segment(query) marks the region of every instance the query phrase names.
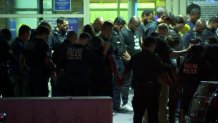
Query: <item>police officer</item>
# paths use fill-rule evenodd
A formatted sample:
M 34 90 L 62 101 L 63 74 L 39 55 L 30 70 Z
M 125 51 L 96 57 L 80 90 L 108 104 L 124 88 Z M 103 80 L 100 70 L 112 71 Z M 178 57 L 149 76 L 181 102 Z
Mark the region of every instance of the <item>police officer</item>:
M 52 36 L 53 36 L 55 40 L 54 44 L 52 44 L 53 48 L 59 45 L 66 39 L 68 26 L 69 23 L 67 19 L 63 17 L 59 17 L 59 19 L 58 17 L 56 21 L 57 25 L 56 28 L 52 30 Z
M 70 45 L 67 49 L 65 60 L 64 85 L 64 89 L 67 96 L 89 96 L 91 87 L 91 80 L 90 82 L 91 76 L 93 74 L 91 74 L 94 67 L 97 67 L 103 63 L 103 59 L 101 59 L 94 54 L 87 46 L 88 42 L 90 41 L 91 37 L 88 33 L 81 33 L 79 38 L 78 43 Z M 102 56 L 105 56 L 110 45 L 108 44 L 106 45 L 104 45 L 102 52 Z
M 160 60 L 154 53 L 154 52 L 157 42 L 153 37 L 148 37 L 143 40 L 142 51 L 139 53 L 133 56 L 132 57 L 128 63 L 125 70 L 124 77 L 132 70 L 133 74 L 132 84 L 134 89 L 134 95 L 132 103 L 134 111 L 133 122 L 134 123 L 142 123 L 142 119 L 145 112 L 145 109 L 147 109 L 148 117 L 148 123 L 158 123 L 158 114 L 160 87 L 159 81 L 158 78 L 161 77 L 165 77 L 164 71 Z
M 11 34 L 10 30 L 8 29 L 2 29 L 0 33 L 0 96 L 7 97 L 15 96 L 14 95 L 14 93 L 12 84 L 10 80 L 9 79 L 10 69 L 10 65 L 12 61 L 13 61 L 10 47 L 8 43 L 10 40 L 12 35 Z
M 116 63 L 117 69 L 121 77 L 124 71 L 124 64 L 122 58 L 123 60 L 123 54 L 125 54 L 126 50 L 126 46 L 124 40 L 124 39 L 121 33 L 121 29 L 123 28 L 126 23 L 124 19 L 121 17 L 116 17 L 114 21 L 114 26 L 110 41 L 111 41 L 113 49 L 114 59 Z M 126 111 L 121 108 L 120 109 L 121 100 L 121 96 L 122 90 L 121 86 L 118 86 L 114 81 L 113 90 L 114 95 L 113 100 L 113 108 L 115 112 L 124 112 Z M 116 79 L 118 78 L 113 78 Z
M 50 29 L 46 26 L 40 25 L 42 26 L 38 26 L 36 30 L 36 34 L 35 38 L 27 42 L 26 46 L 20 58 L 20 67 L 22 70 L 26 64 L 28 66 L 30 91 L 30 95 L 28 96 L 48 96 L 48 81 L 50 76 L 52 76 L 55 81 L 54 77 L 55 79 L 56 77 L 56 70 L 55 66 L 51 60 L 49 56 L 49 47 L 47 43 L 50 32 Z
M 179 69 L 179 74 L 182 80 L 183 84 L 182 88 L 183 90 L 181 106 L 180 115 L 180 122 L 183 123 L 185 119 L 184 119 L 188 112 L 189 105 L 191 102 L 192 97 L 193 97 L 196 90 L 201 81 L 207 80 L 208 81 L 212 81 L 214 78 L 214 73 L 211 65 L 208 61 L 204 60 L 204 50 L 203 46 L 199 45 L 197 45 L 192 47 L 190 53 L 189 57 L 186 58 L 182 64 L 180 70 Z
M 96 96 L 109 96 L 113 97 L 113 74 L 117 79 L 116 84 L 121 84 L 120 81 L 121 80 L 116 68 L 116 64 L 114 60 L 112 46 L 110 45 L 110 47 L 106 54 L 105 61 L 104 59 L 103 65 L 102 65 L 94 70 L 93 73 L 92 81 L 93 83 L 92 94 Z M 109 43 L 110 44 L 110 37 L 112 32 L 113 26 L 113 25 L 111 22 L 107 21 L 105 21 L 101 29 L 101 34 L 98 36 L 93 37 L 91 41 L 91 48 L 95 53 L 98 57 L 102 57 L 102 48 L 103 48 L 105 44 Z
M 23 91 L 25 90 L 24 87 L 26 81 L 25 80 L 26 76 L 23 76 L 20 74 L 24 72 L 24 71 L 21 72 L 19 69 L 18 61 L 19 61 L 20 56 L 22 53 L 24 49 L 26 43 L 30 38 L 31 33 L 31 29 L 30 27 L 26 25 L 22 25 L 19 29 L 19 33 L 18 36 L 11 45 L 13 57 L 14 57 L 16 61 L 17 62 L 13 64 L 13 72 L 10 78 L 14 85 L 15 96 L 25 96 L 23 95 L 27 92 Z

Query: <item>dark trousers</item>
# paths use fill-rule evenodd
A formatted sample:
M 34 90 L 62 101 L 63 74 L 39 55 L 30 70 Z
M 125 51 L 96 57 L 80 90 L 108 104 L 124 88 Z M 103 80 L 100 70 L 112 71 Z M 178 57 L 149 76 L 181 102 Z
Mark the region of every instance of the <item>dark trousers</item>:
M 159 122 L 158 119 L 159 101 L 160 89 L 159 85 L 136 85 L 136 87 L 134 89 L 134 95 L 132 103 L 134 111 L 133 122 L 134 123 L 142 123 L 142 119 L 144 115 L 146 109 L 147 109 L 148 119 L 148 123 L 157 123 Z
M 123 83 L 123 86 L 118 86 L 116 83 L 116 79 L 118 78 L 114 77 L 113 82 L 113 107 L 116 111 L 117 110 L 120 108 L 121 100 L 122 98 L 123 104 L 121 105 L 124 105 L 128 103 L 129 90 L 130 86 L 130 75 L 128 75 L 128 78 L 127 76 Z M 124 64 L 121 58 L 116 56 L 114 56 L 115 61 L 117 68 L 117 70 L 120 76 L 123 76 L 123 74 L 125 67 L 124 69 Z
M 10 80 L 9 79 L 7 72 L 5 68 L 1 68 L 1 65 L 0 68 L 0 96 L 7 97 L 14 97 L 15 95 L 14 96 L 13 86 Z
M 175 119 L 177 110 L 178 100 L 179 96 L 178 98 L 178 92 L 175 91 L 175 87 L 170 87 L 169 90 L 169 100 L 168 104 L 169 108 L 169 119 L 170 123 L 175 123 L 176 122 Z

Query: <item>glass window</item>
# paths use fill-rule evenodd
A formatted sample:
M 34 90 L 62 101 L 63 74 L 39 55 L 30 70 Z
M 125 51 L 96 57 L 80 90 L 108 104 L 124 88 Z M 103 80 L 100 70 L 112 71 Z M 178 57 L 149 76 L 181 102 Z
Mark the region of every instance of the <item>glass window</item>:
M 0 0 L 0 29 L 4 28 L 8 28 L 12 31 L 13 37 L 15 37 L 19 28 L 22 24 L 26 24 L 32 28 L 36 28 L 40 21 L 45 20 L 51 23 L 52 27 L 56 27 L 56 20 L 57 18 L 62 16 L 68 18 L 69 22 L 69 30 L 74 30 L 78 32 L 81 32 L 83 26 L 84 20 L 84 0 Z

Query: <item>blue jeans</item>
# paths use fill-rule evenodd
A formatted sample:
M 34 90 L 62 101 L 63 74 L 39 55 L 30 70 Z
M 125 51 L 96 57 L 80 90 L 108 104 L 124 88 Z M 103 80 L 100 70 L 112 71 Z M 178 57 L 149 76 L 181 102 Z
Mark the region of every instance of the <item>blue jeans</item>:
M 124 83 L 123 86 L 117 86 L 116 82 L 116 78 L 114 78 L 113 87 L 113 107 L 115 110 L 120 108 L 121 100 L 121 94 L 122 96 L 123 105 L 127 104 L 128 102 L 128 98 L 130 85 L 129 76 L 125 81 L 124 79 Z M 117 70 L 120 76 L 122 76 L 124 71 L 125 70 L 123 61 L 122 61 L 121 57 L 114 56 L 114 58 L 117 68 Z

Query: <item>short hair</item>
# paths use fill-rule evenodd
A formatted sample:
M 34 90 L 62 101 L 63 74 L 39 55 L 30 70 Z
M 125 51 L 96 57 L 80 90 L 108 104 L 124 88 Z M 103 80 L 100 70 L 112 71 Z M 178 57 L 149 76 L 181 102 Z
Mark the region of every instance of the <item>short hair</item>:
M 175 17 L 171 12 L 167 12 L 165 13 L 160 17 L 163 18 L 165 17 L 168 22 L 170 23 L 174 23 L 175 21 Z
M 91 39 L 91 37 L 89 33 L 84 32 L 80 34 L 79 39 Z
M 218 23 L 218 17 L 216 16 L 214 16 L 209 19 L 208 24 L 213 23 Z
M 157 30 L 169 30 L 169 28 L 167 24 L 163 23 L 162 23 L 157 26 Z
M 144 10 L 143 11 L 141 15 L 142 18 L 144 15 L 148 16 L 153 13 L 153 10 L 146 9 Z
M 67 39 L 71 38 L 69 37 L 77 36 L 77 33 L 74 31 L 69 31 L 67 34 Z
M 194 8 L 190 11 L 189 15 L 199 14 L 200 16 L 201 13 L 199 9 L 198 8 Z
M 43 21 L 38 25 L 41 26 L 39 25 L 44 25 L 48 27 L 50 30 L 52 29 L 51 24 L 50 25 L 47 21 Z
M 28 26 L 24 24 L 19 28 L 19 33 L 18 31 L 19 34 L 18 35 L 20 36 L 31 31 L 31 28 Z
M 113 25 L 110 21 L 106 21 L 103 23 L 102 30 L 109 28 L 112 28 L 113 26 Z
M 186 23 L 184 17 L 183 17 L 179 15 L 180 16 L 176 16 L 175 19 L 175 21 L 177 24 Z
M 95 34 L 94 30 L 90 24 L 88 24 L 83 27 L 83 32 L 89 33 L 92 37 L 93 36 L 95 35 L 94 32 Z
M 156 14 L 159 18 L 160 17 L 165 13 L 167 13 L 167 10 L 166 9 L 162 7 L 158 7 L 156 10 Z
M 0 36 L 3 40 L 10 41 L 12 37 L 11 31 L 9 29 L 5 28 L 0 31 Z
M 49 35 L 50 34 L 50 30 L 47 26 L 43 25 L 41 25 L 37 27 L 36 32 L 37 35 L 43 35 L 44 34 Z
M 194 3 L 191 3 L 191 4 L 187 6 L 186 13 L 190 15 L 193 14 L 197 13 L 201 14 L 201 9 L 199 5 Z
M 157 42 L 155 38 L 153 37 L 149 36 L 143 39 L 143 47 L 150 47 L 152 45 L 157 44 Z
M 115 18 L 114 23 L 118 24 L 119 25 L 125 25 L 126 23 L 127 22 L 123 19 L 124 18 L 119 16 Z
M 57 17 L 56 23 L 59 24 L 63 24 L 64 22 L 64 21 L 68 20 L 64 17 L 59 17 L 58 19 Z

